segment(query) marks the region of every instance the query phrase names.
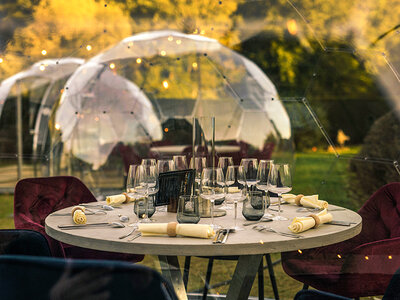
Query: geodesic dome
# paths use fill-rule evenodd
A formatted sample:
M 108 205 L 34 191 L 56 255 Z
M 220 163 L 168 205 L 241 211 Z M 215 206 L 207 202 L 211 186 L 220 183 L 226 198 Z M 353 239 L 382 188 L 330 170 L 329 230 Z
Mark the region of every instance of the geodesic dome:
M 228 149 L 234 157 L 253 154 L 265 158 L 270 158 L 273 151 L 291 150 L 290 146 L 291 132 L 289 118 L 271 81 L 254 63 L 234 51 L 223 46 L 215 40 L 201 36 L 184 34 L 174 31 L 158 31 L 141 33 L 125 39 L 110 49 L 96 56 L 80 67 L 71 77 L 67 83 L 55 116 L 55 123 L 59 132 L 55 137 L 54 144 L 62 144 L 62 151 L 58 153 L 61 162 L 66 158 L 78 161 L 80 166 L 85 166 L 87 174 L 97 173 L 101 177 L 105 175 L 110 156 L 120 153 L 124 167 L 145 157 L 164 157 L 190 152 L 193 117 L 216 117 L 216 143 L 220 148 L 220 156 Z
M 63 87 L 67 79 L 84 60 L 76 58 L 62 58 L 58 59 L 48 59 L 37 62 L 27 69 L 8 78 L 1 82 L 0 89 L 0 119 L 1 159 L 5 162 L 16 157 L 18 158 L 18 172 L 21 173 L 22 169 L 23 160 L 45 161 L 50 146 L 49 141 L 48 123 L 54 105 L 59 98 Z M 47 171 L 43 172 L 35 167 L 33 171 L 34 175 L 48 175 Z M 8 174 L 8 176 L 14 177 L 17 174 Z

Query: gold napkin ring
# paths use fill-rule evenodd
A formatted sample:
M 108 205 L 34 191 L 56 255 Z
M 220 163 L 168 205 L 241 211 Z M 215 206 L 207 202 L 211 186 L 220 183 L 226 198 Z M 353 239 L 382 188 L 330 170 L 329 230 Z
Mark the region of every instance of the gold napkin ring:
M 301 206 L 301 203 L 300 202 L 302 197 L 304 197 L 304 195 L 302 194 L 300 194 L 296 196 L 295 199 L 295 204 L 299 206 Z
M 171 222 L 167 224 L 167 232 L 168 236 L 173 237 L 175 237 L 177 235 L 176 232 L 176 228 L 178 224 L 177 222 Z
M 127 193 L 123 192 L 125 193 L 121 193 L 125 196 L 125 200 L 124 203 L 129 202 L 130 198 Z
M 317 228 L 321 223 L 319 216 L 315 215 L 316 214 L 312 214 L 308 216 L 311 217 L 314 219 L 315 223 L 315 225 L 311 228 Z

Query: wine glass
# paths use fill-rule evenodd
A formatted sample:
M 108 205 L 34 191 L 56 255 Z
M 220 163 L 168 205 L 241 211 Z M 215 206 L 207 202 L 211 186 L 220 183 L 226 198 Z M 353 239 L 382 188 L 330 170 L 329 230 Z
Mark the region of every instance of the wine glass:
M 214 224 L 214 216 L 215 200 L 225 197 L 225 182 L 222 170 L 221 168 L 204 168 L 202 172 L 201 179 L 200 192 L 200 196 L 210 201 L 211 205 L 210 213 L 211 215 L 211 226 L 215 229 L 219 229 L 221 226 Z
M 278 194 L 278 215 L 273 218 L 273 220 L 288 220 L 287 218 L 280 215 L 281 209 L 280 210 L 281 204 L 281 195 L 288 192 L 292 190 L 292 183 L 290 165 L 288 164 L 273 164 L 270 170 L 268 181 L 268 190 Z
M 142 159 L 141 164 L 141 165 L 146 167 L 151 166 L 156 166 L 157 164 L 156 159 L 148 158 L 144 158 L 146 159 Z
M 193 158 L 193 156 L 190 161 L 190 167 L 191 169 L 195 169 L 195 181 L 196 185 L 195 189 L 199 190 L 198 189 L 200 185 L 201 177 L 201 176 L 203 169 L 206 168 L 206 157 L 197 157 Z
M 136 173 L 138 165 L 137 164 L 133 164 L 129 166 L 128 175 L 127 173 L 126 190 L 127 194 L 131 196 L 132 195 L 135 193 L 135 183 Z
M 238 203 L 244 200 L 246 196 L 245 193 L 245 184 L 246 186 L 243 168 L 242 166 L 228 166 L 225 181 L 227 188 L 227 193 L 226 197 L 228 202 L 233 200 L 235 213 L 234 214 L 234 230 L 243 230 L 242 227 L 237 226 L 237 207 Z
M 268 209 L 270 204 L 270 200 L 268 194 L 268 179 L 270 170 L 273 164 L 273 160 L 260 160 L 259 167 L 258 165 L 257 180 L 256 187 L 260 190 L 264 191 L 266 195 L 265 198 L 266 205 L 267 209 L 267 212 L 263 215 L 266 217 L 273 217 L 273 216 L 269 211 Z
M 245 174 L 246 182 L 246 186 L 250 188 L 251 191 L 253 188 L 257 183 L 258 162 L 256 158 L 243 158 L 241 161 L 240 165 L 244 167 L 243 168 Z
M 135 184 L 135 191 L 140 194 L 144 197 L 145 204 L 145 213 L 141 222 L 152 222 L 148 217 L 148 210 L 147 212 L 148 206 L 149 196 L 153 196 L 158 192 L 159 188 L 158 175 L 157 166 L 153 165 L 147 167 L 140 165 L 137 169 Z M 151 197 L 152 201 L 154 201 L 154 197 Z
M 162 160 L 158 160 L 157 163 L 158 172 L 161 173 L 167 172 L 170 171 L 174 171 L 175 169 L 175 165 L 173 161 L 174 160 L 168 159 L 164 159 Z
M 228 166 L 233 166 L 233 161 L 232 157 L 219 157 L 218 162 L 218 168 L 221 168 L 223 172 L 223 173 L 225 177 L 227 172 Z
M 186 157 L 185 155 L 176 155 L 174 156 L 173 157 L 173 161 L 175 165 L 175 169 L 178 170 L 183 170 L 188 169 L 188 167 Z

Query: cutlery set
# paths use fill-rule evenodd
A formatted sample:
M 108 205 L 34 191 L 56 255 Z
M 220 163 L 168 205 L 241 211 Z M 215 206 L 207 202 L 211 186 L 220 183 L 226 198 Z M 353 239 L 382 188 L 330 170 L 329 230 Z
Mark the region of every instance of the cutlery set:
M 215 235 L 213 242 L 213 244 L 225 244 L 227 240 L 229 233 L 234 232 L 235 232 L 235 229 L 229 228 L 225 228 L 227 229 L 219 229 Z

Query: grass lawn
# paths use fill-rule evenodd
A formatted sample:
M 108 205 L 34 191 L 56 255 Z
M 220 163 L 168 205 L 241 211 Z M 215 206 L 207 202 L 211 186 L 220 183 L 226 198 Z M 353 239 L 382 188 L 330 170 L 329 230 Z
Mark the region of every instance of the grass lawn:
M 355 210 L 359 209 L 358 204 L 352 203 L 348 198 L 346 193 L 348 160 L 344 159 L 338 159 L 332 154 L 325 152 L 311 152 L 309 153 L 300 153 L 296 154 L 296 165 L 293 183 L 293 193 L 312 194 L 319 194 L 321 199 L 328 200 L 330 203 L 343 206 Z M 277 264 L 274 269 L 278 284 L 278 288 L 281 299 L 293 299 L 296 292 L 302 288 L 302 284 L 292 279 L 283 272 L 281 264 Z M 203 288 L 208 260 L 203 258 L 193 257 L 191 263 L 190 275 L 188 287 L 189 292 Z M 14 228 L 13 217 L 13 195 L 0 195 L 0 228 Z M 233 273 L 236 261 L 214 261 L 213 273 L 211 279 L 211 285 L 230 279 Z M 264 284 L 265 297 L 273 298 L 273 294 L 267 269 L 264 272 Z M 143 264 L 159 270 L 158 259 L 154 256 L 146 255 Z M 226 294 L 227 289 L 226 285 L 214 289 L 209 292 L 213 293 Z M 256 279 L 251 292 L 251 296 L 257 296 L 258 290 Z M 272 262 L 280 258 L 280 254 L 272 254 Z M 184 257 L 180 257 L 181 266 L 183 266 Z M 354 149 L 350 149 L 349 152 L 354 152 Z

